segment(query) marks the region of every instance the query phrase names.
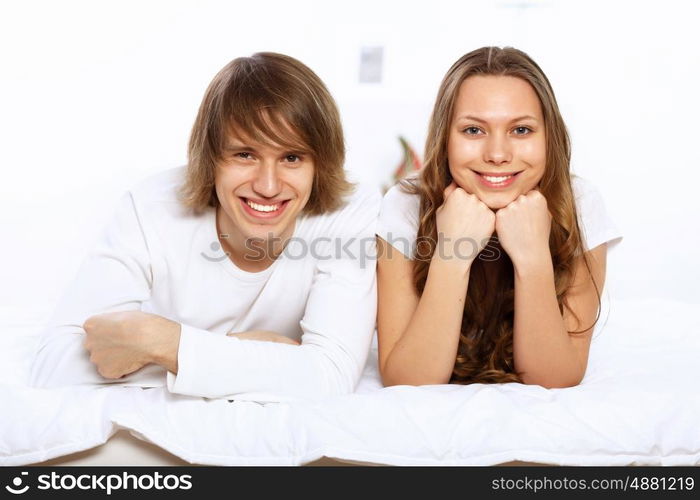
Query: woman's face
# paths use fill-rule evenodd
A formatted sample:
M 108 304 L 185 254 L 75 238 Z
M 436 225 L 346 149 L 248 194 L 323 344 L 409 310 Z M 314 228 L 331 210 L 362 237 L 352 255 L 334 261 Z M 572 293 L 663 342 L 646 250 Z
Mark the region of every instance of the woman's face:
M 508 76 L 477 75 L 466 78 L 460 87 L 456 101 L 449 135 L 447 152 L 450 172 L 457 185 L 469 193 L 474 194 L 492 210 L 500 209 L 537 186 L 544 173 L 546 161 L 545 127 L 539 100 L 530 84 L 519 78 Z

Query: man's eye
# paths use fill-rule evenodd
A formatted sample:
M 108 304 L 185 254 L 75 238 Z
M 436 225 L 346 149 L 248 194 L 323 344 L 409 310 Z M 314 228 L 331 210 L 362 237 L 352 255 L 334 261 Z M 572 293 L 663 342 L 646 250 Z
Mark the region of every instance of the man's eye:
M 241 159 L 250 159 L 252 158 L 252 154 L 248 152 L 239 152 L 234 154 L 235 157 Z
M 473 131 L 473 130 L 478 132 L 480 129 L 477 127 L 472 126 L 464 129 L 464 132 L 468 135 L 476 135 L 476 133 L 472 133 L 469 131 Z
M 296 163 L 301 161 L 301 159 L 298 155 L 292 154 L 288 154 L 290 155 L 285 156 L 285 160 L 288 162 L 292 163 Z

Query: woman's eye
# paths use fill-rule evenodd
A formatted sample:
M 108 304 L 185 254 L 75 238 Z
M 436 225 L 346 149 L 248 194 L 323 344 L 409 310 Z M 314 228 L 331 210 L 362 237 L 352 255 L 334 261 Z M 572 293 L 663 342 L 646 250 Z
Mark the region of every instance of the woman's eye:
M 242 159 L 248 159 L 252 158 L 252 157 L 251 153 L 247 152 L 240 152 L 235 154 L 236 157 Z
M 520 126 L 522 127 L 517 127 L 512 130 L 516 131 L 516 135 L 527 135 L 533 131 L 530 128 L 525 126 Z M 477 127 L 472 126 L 464 129 L 463 132 L 468 135 L 477 135 L 481 130 Z
M 301 161 L 301 159 L 298 155 L 292 154 L 288 154 L 290 155 L 285 156 L 285 161 L 289 162 L 290 163 L 296 163 Z

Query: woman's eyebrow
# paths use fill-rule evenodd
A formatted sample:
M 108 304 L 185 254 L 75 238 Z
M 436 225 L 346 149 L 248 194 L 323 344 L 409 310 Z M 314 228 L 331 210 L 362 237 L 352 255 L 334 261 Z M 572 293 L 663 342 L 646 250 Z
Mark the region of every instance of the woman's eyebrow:
M 511 123 L 522 120 L 529 119 L 536 121 L 539 121 L 534 116 L 528 115 L 524 115 L 511 119 L 509 123 Z M 458 119 L 471 120 L 477 121 L 483 123 L 487 123 L 487 121 L 473 115 L 465 115 L 458 118 Z

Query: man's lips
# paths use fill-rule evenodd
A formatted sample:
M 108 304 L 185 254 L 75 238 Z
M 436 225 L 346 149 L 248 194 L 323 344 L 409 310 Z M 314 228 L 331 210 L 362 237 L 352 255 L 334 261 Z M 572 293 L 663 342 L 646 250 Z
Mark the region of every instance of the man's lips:
M 482 172 L 474 170 L 474 172 L 479 174 L 483 176 L 496 177 L 501 177 L 513 175 L 521 173 L 523 171 L 505 172 L 500 172 L 494 173 L 486 172 Z
M 260 199 L 249 197 L 239 197 L 241 198 L 245 201 L 250 201 L 257 204 L 262 205 L 273 205 L 282 203 L 290 200 L 288 199 L 268 200 Z
M 274 203 L 267 201 L 261 203 L 257 202 L 253 199 L 239 197 L 241 205 L 244 211 L 251 216 L 258 219 L 269 219 L 279 217 L 286 209 L 289 204 L 290 199 L 284 200 L 280 200 Z M 270 207 L 276 207 L 274 210 Z

